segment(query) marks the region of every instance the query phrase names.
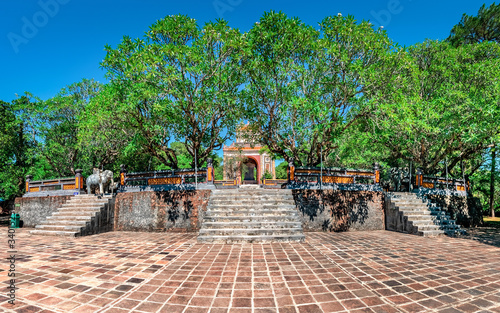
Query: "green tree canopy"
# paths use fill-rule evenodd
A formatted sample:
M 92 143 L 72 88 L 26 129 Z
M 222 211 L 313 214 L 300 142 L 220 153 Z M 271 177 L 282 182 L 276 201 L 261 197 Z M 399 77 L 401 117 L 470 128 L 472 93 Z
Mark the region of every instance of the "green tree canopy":
M 36 100 L 28 93 L 8 103 L 0 100 L 0 198 L 7 199 L 23 194 L 25 177 L 28 173 L 35 157 L 33 149 L 34 145 L 35 130 L 28 113 L 35 104 Z
M 126 37 L 116 49 L 106 46 L 107 55 L 101 65 L 108 70 L 112 90 L 109 94 L 114 118 L 119 120 L 116 124 L 126 133 L 133 132 L 136 140 L 153 156 L 166 166 L 178 169 L 179 163 L 174 150 L 168 144 L 175 140 L 183 142 L 192 158 L 191 166 L 194 167 L 194 155 L 198 164 L 203 163 L 213 150 L 221 148 L 225 141 L 231 137 L 240 118 L 242 109 L 239 97 L 239 88 L 243 81 L 239 65 L 243 38 L 239 31 L 230 27 L 223 20 L 207 23 L 201 29 L 195 20 L 183 15 L 167 16 L 151 26 L 144 39 L 133 39 Z M 109 110 L 110 106 L 97 106 L 95 110 Z
M 500 4 L 493 3 L 488 7 L 486 9 L 485 4 L 479 9 L 477 16 L 470 16 L 464 13 L 460 22 L 452 28 L 450 35 L 447 40 L 449 40 L 455 47 L 462 44 L 481 43 L 479 42 L 491 41 L 500 42 Z
M 462 160 L 474 159 L 476 154 L 482 152 L 500 132 L 499 79 L 499 45 L 495 43 L 486 43 L 462 46 L 455 48 L 446 42 L 427 41 L 421 44 L 417 44 L 404 51 L 403 64 L 407 64 L 401 77 L 401 86 L 398 93 L 393 94 L 393 101 L 389 101 L 380 106 L 379 110 L 373 111 L 367 122 L 367 132 L 373 141 L 387 147 L 391 153 L 392 158 L 410 161 L 421 166 L 428 173 L 440 172 L 446 158 L 451 169 Z
M 31 111 L 35 116 L 38 141 L 38 156 L 47 162 L 49 170 L 53 177 L 66 177 L 75 175 L 75 169 L 88 167 L 85 162 L 86 158 L 82 147 L 78 141 L 81 119 L 87 109 L 88 103 L 97 95 L 101 88 L 100 84 L 93 80 L 83 79 L 81 82 L 75 83 L 64 88 L 54 97 L 47 100 L 38 102 L 35 110 Z
M 243 62 L 243 68 L 248 77 L 248 83 L 245 90 L 245 99 L 252 113 L 248 116 L 254 139 L 267 146 L 272 153 L 282 157 L 289 163 L 293 157 L 297 165 L 315 165 L 320 164 L 320 149 L 327 155 L 336 148 L 338 138 L 356 119 L 368 113 L 368 99 L 378 97 L 385 91 L 384 87 L 392 78 L 386 69 L 395 67 L 385 66 L 392 60 L 391 53 L 395 48 L 384 32 L 379 30 L 374 30 L 368 22 L 357 23 L 352 16 L 347 17 L 335 16 L 325 18 L 319 25 L 319 31 L 295 18 L 288 18 L 284 13 L 271 11 L 265 14 L 248 33 L 246 37 L 248 44 Z M 377 101 L 372 101 L 372 108 Z

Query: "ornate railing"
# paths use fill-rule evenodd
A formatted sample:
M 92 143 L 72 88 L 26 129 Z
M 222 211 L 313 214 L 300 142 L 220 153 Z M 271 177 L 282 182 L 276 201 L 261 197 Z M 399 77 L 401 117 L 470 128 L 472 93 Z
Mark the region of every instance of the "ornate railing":
M 287 183 L 287 180 L 281 179 L 263 179 L 263 184 L 262 184 L 264 188 L 281 188 L 282 186 L 283 185 Z
M 84 188 L 84 180 L 82 174 L 82 170 L 79 169 L 75 171 L 76 173 L 75 177 L 62 178 L 50 179 L 48 180 L 32 181 L 33 176 L 29 175 L 26 178 L 26 194 L 38 192 L 50 195 L 52 194 L 64 192 L 69 193 L 85 193 Z
M 465 179 L 460 179 L 450 178 L 435 176 L 424 175 L 420 169 L 418 169 L 416 177 L 416 184 L 417 188 L 438 189 L 457 191 L 467 192 L 469 189 L 469 182 Z
M 356 169 L 342 168 L 328 168 L 306 167 L 295 167 L 293 164 L 288 167 L 288 182 L 302 183 L 333 184 L 379 184 L 380 180 L 380 172 L 378 163 L 374 163 L 373 170 Z
M 217 189 L 225 189 L 234 188 L 238 188 L 239 185 L 237 180 L 235 179 L 231 180 L 214 180 L 214 185 L 215 185 Z
M 124 165 L 121 166 L 120 175 L 120 182 L 121 190 L 123 191 L 130 188 L 142 188 L 156 186 L 182 186 L 200 184 L 214 184 L 214 173 L 211 159 L 208 159 L 208 165 L 206 168 L 192 169 L 183 169 L 169 170 L 145 172 L 128 173 Z

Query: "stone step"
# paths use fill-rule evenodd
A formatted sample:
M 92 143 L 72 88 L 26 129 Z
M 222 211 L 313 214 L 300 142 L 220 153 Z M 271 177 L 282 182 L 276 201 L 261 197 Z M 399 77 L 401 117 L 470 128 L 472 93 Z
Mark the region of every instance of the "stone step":
M 420 230 L 427 230 L 434 229 L 451 230 L 458 229 L 461 227 L 457 225 L 441 225 L 431 224 L 427 224 L 425 225 L 416 225 L 419 231 Z
M 392 195 L 388 194 L 387 197 L 392 200 L 391 201 L 403 199 L 418 199 L 418 196 L 415 194 L 396 195 Z
M 61 208 L 56 211 L 57 212 L 86 212 L 90 214 L 94 212 L 99 212 L 101 209 L 101 207 L 68 207 L 64 208 Z
M 35 230 L 31 231 L 32 234 L 37 235 L 65 236 L 72 237 L 79 236 L 83 234 L 90 234 L 108 230 L 104 227 L 91 229 L 93 224 L 91 223 L 93 219 L 105 206 L 113 196 L 109 195 L 100 198 L 93 195 L 78 195 L 73 197 L 49 216 L 46 219 L 42 224 L 35 226 Z
M 305 238 L 303 234 L 302 227 L 291 190 L 247 189 L 241 188 L 237 189 L 217 190 L 212 194 L 204 216 L 198 238 L 199 242 L 214 242 L 227 243 L 250 242 L 283 241 L 303 241 Z
M 56 231 L 63 231 L 80 232 L 81 228 L 85 226 L 86 225 L 81 226 L 65 225 L 45 225 L 41 224 L 43 225 L 37 225 L 36 224 L 35 229 L 45 230 Z
M 230 195 L 226 194 L 216 194 L 211 196 L 211 200 L 244 200 L 249 198 L 249 195 L 243 194 L 234 194 Z M 253 195 L 250 199 L 269 200 L 279 199 L 288 200 L 294 200 L 294 199 L 293 195 L 289 194 L 283 195 L 277 195 L 266 194 L 262 195 Z
M 234 229 L 243 228 L 248 229 L 252 228 L 254 229 L 258 228 L 263 229 L 268 229 L 291 228 L 301 228 L 302 226 L 301 222 L 297 222 L 275 221 L 248 222 L 242 223 L 240 221 L 236 222 L 203 222 L 202 227 L 209 229 L 218 229 L 223 228 Z
M 90 210 L 81 211 L 83 210 L 62 211 L 58 211 L 53 213 L 52 216 L 56 217 L 57 216 L 68 216 L 66 217 L 75 216 L 94 216 L 94 212 L 95 213 L 100 211 L 100 209 L 92 210 L 88 209 Z
M 232 222 L 244 223 L 253 222 L 269 222 L 273 221 L 280 222 L 297 222 L 298 218 L 294 216 L 264 216 L 256 215 L 254 216 L 217 216 L 209 217 L 205 216 L 204 221 L 207 222 L 221 223 Z
M 423 226 L 419 226 L 417 227 L 418 231 L 424 231 L 437 230 L 441 230 L 443 229 L 438 226 L 440 225 L 427 225 Z
M 90 221 L 93 216 L 93 215 L 72 216 L 64 216 L 58 215 L 60 216 L 49 216 L 48 215 L 47 220 L 54 220 L 58 221 L 65 220 L 69 218 L 72 220 L 77 221 Z
M 443 211 L 440 207 L 434 206 L 429 206 L 423 205 L 419 206 L 403 205 L 397 205 L 396 203 L 395 207 L 399 208 L 401 210 L 416 210 L 435 211 Z
M 233 216 L 272 216 L 298 216 L 298 212 L 291 210 L 270 210 L 265 209 L 261 210 L 207 210 L 204 216 L 209 217 Z
M 418 232 L 418 235 L 425 237 L 433 237 L 445 235 L 445 231 L 443 230 L 423 230 Z
M 198 236 L 198 241 L 206 243 L 246 243 L 269 242 L 301 242 L 305 241 L 305 236 L 302 234 L 298 235 L 277 235 L 269 236 L 265 235 L 247 236 L 202 236 Z
M 275 198 L 265 199 L 241 198 L 243 199 L 211 199 L 209 203 L 217 205 L 230 204 L 240 204 L 257 205 L 262 203 L 263 204 L 270 204 L 274 205 L 278 204 L 295 205 L 295 201 L 292 199 L 279 199 Z
M 274 206 L 281 205 L 294 206 L 295 203 L 291 200 L 268 200 L 264 201 L 256 200 L 245 200 L 237 201 L 219 200 L 209 201 L 209 206 L 227 206 L 236 205 L 234 206 L 242 205 L 259 206 L 264 206 L 268 205 Z
M 89 221 L 82 220 L 74 221 L 75 220 L 61 219 L 47 219 L 41 225 L 49 226 L 52 225 L 58 225 L 77 226 L 82 227 L 86 225 L 91 219 L 87 220 Z
M 406 216 L 411 216 L 416 215 L 414 216 L 420 215 L 439 216 L 446 216 L 446 212 L 442 211 L 420 211 L 422 212 L 411 211 L 405 212 L 407 211 L 400 211 L 404 213 L 405 213 Z
M 440 208 L 440 207 L 434 204 L 428 203 L 419 202 L 415 204 L 412 204 L 400 202 L 393 202 L 395 206 L 402 207 L 413 207 L 432 208 Z
M 248 190 L 228 189 L 221 189 L 217 190 L 217 189 L 212 191 L 212 196 L 216 197 L 221 195 L 230 196 L 259 196 L 266 195 L 281 196 L 292 195 L 292 194 L 291 190 L 271 189 Z
M 436 206 L 434 205 L 430 205 L 429 203 L 425 203 L 419 200 L 420 201 L 415 201 L 414 203 L 406 201 L 393 201 L 391 202 L 395 204 L 395 206 L 412 206 L 421 207 Z
M 207 209 L 207 211 L 212 210 L 262 210 L 260 209 L 269 210 L 296 210 L 296 209 L 295 205 L 290 205 L 280 204 L 276 205 L 268 204 L 252 204 L 254 205 L 246 204 L 222 204 L 218 205 L 212 204 L 208 204 Z
M 40 230 L 36 229 L 29 232 L 33 235 L 56 236 L 71 237 L 75 237 L 79 235 L 78 233 L 70 231 L 64 231 L 44 230 Z
M 398 210 L 406 215 L 417 215 L 436 216 L 445 216 L 446 214 L 446 212 L 438 211 L 433 211 L 415 210 Z
M 430 224 L 441 225 L 456 225 L 454 220 L 448 219 L 439 220 L 435 219 L 427 220 L 412 220 L 408 219 L 414 224 L 412 225 L 426 225 Z
M 268 235 L 301 234 L 303 228 L 290 228 L 268 229 L 264 229 L 232 228 L 220 228 L 218 229 L 200 229 L 199 235 L 222 235 L 226 236 L 237 235 L 245 236 L 262 235 Z
M 417 234 L 425 237 L 440 236 L 447 234 L 454 234 L 463 232 L 460 227 L 454 220 L 450 218 L 446 211 L 432 203 L 427 199 L 418 197 L 416 194 L 404 193 L 389 193 L 387 199 L 393 204 L 395 208 L 405 216 L 410 224 L 417 228 Z
M 109 197 L 104 197 L 100 198 L 96 197 L 82 197 L 78 198 L 73 198 L 68 201 L 69 202 L 106 202 L 113 198 Z
M 415 222 L 423 222 L 431 224 L 435 224 L 446 223 L 450 220 L 449 218 L 445 216 L 440 216 L 442 217 L 428 215 L 416 216 L 410 216 L 404 215 L 406 216 L 408 221 Z
M 102 206 L 108 203 L 108 201 L 70 201 L 61 205 L 62 207 L 77 206 Z
M 416 215 L 429 216 L 446 216 L 446 212 L 438 211 L 413 211 L 407 210 L 409 211 L 403 210 L 399 210 L 399 212 L 401 212 L 405 214 L 406 216 L 410 215 L 414 216 L 412 215 L 418 216 Z
M 466 235 L 467 233 L 465 229 L 462 229 L 458 228 L 460 229 L 450 230 L 445 230 L 445 232 L 446 234 L 451 236 L 458 235 Z

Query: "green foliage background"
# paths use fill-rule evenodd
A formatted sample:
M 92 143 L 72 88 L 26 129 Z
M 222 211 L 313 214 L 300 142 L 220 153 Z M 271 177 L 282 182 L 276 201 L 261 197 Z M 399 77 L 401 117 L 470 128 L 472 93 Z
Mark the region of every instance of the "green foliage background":
M 276 168 L 277 179 L 286 179 L 286 165 L 292 161 L 299 166 L 322 166 L 368 168 L 377 161 L 386 169 L 395 166 L 420 166 L 429 174 L 444 175 L 447 166 L 451 177 L 470 176 L 473 192 L 486 206 L 493 190 L 494 207 L 500 211 L 500 176 L 497 168 L 492 167 L 492 149 L 500 143 L 500 51 L 498 40 L 500 6 L 494 5 L 481 7 L 477 16 L 464 15 L 445 41 L 425 41 L 409 47 L 400 47 L 381 29 L 376 29 L 367 21 L 357 21 L 351 16 L 329 16 L 319 22 L 319 30 L 281 12 L 268 12 L 245 34 L 222 20 L 199 26 L 196 20 L 183 15 L 168 16 L 154 23 L 141 39 L 125 37 L 116 48 L 106 46 L 107 55 L 101 64 L 111 82 L 105 85 L 86 79 L 66 87 L 51 99 L 43 101 L 28 93 L 9 103 L 0 100 L 0 198 L 10 199 L 23 194 L 25 175 L 33 175 L 35 180 L 72 176 L 77 168 L 83 169 L 85 177 L 95 168 L 106 168 L 118 174 L 121 163 L 131 171 L 142 171 L 206 166 L 207 157 L 214 159 L 215 179 L 223 178 L 222 159 L 215 153 L 230 140 L 241 123 L 249 123 L 248 139 L 263 145 L 273 158 L 286 160 Z

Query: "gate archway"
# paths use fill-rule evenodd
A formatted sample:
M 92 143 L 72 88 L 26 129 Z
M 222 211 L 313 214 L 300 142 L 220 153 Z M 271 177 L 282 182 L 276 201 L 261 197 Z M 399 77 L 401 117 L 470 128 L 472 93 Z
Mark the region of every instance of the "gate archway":
M 258 184 L 259 182 L 259 170 L 258 163 L 255 159 L 251 157 L 247 157 L 247 158 L 242 164 L 244 174 L 243 179 L 243 183 L 246 184 Z

